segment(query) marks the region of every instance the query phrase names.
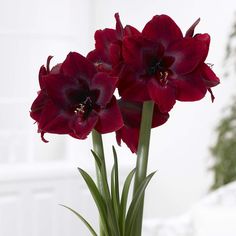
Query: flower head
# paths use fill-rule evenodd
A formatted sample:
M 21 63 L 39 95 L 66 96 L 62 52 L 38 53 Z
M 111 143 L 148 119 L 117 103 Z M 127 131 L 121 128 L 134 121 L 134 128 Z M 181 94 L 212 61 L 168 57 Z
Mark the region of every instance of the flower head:
M 92 129 L 96 129 L 99 133 L 106 133 L 118 130 L 123 124 L 122 117 L 115 98 L 113 95 L 116 85 L 117 78 L 109 76 L 107 73 L 97 73 L 95 66 L 83 56 L 74 52 L 70 52 L 63 63 L 56 66 L 50 70 L 49 65 L 51 57 L 48 58 L 47 67 L 42 66 L 39 73 L 39 81 L 41 90 L 39 91 L 38 96 L 32 105 L 30 115 L 38 124 L 38 130 L 42 135 L 43 138 L 44 133 L 68 134 L 79 139 L 85 139 Z
M 168 15 L 154 16 L 146 25 L 140 34 L 129 35 L 123 38 L 122 49 L 122 53 L 124 62 L 118 85 L 120 95 L 126 100 L 140 101 L 153 100 L 159 107 L 162 112 L 169 112 L 177 100 L 184 101 L 195 101 L 204 97 L 208 88 L 214 86 L 219 83 L 219 79 L 204 62 L 208 53 L 210 38 L 208 34 L 199 34 L 193 37 L 194 29 L 197 23 L 190 28 L 184 38 L 180 29 L 174 21 Z
M 96 31 L 94 36 L 95 40 L 95 49 L 88 53 L 87 57 L 90 61 L 94 63 L 98 71 L 106 72 L 117 75 L 120 71 L 123 62 L 122 49 L 123 38 L 129 36 L 133 35 L 140 34 L 138 30 L 133 27 L 129 25 L 123 26 L 120 20 L 119 14 L 115 13 L 116 25 L 115 29 L 106 28 L 106 29 Z

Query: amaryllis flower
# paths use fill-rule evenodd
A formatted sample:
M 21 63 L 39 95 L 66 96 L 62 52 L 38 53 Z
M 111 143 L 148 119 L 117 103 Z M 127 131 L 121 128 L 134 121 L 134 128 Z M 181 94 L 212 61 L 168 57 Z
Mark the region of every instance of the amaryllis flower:
M 180 29 L 174 21 L 168 15 L 161 15 L 159 16 L 154 16 L 152 20 L 148 22 L 140 34 L 136 34 L 129 36 L 123 38 L 122 47 L 122 53 L 124 64 L 118 85 L 120 95 L 126 100 L 140 101 L 153 100 L 159 107 L 162 112 L 168 112 L 174 105 L 176 100 L 185 101 L 195 101 L 204 97 L 208 88 L 214 86 L 220 81 L 208 66 L 204 62 L 208 53 L 210 38 L 209 34 L 199 34 L 192 37 L 195 25 L 190 28 L 185 38 Z
M 92 129 L 96 129 L 99 133 L 106 133 L 115 131 L 123 126 L 123 122 L 121 114 L 115 98 L 113 95 L 115 89 L 117 78 L 112 77 L 105 73 L 97 73 L 95 66 L 84 57 L 77 53 L 71 51 L 63 63 L 56 66 L 50 70 L 49 65 L 51 57 L 48 58 L 47 67 L 42 66 L 39 73 L 39 81 L 41 90 L 39 91 L 38 96 L 32 105 L 30 115 L 38 124 L 38 130 L 42 135 L 43 140 L 46 141 L 43 137 L 44 133 L 68 134 L 79 139 L 85 139 Z
M 116 136 L 117 142 L 120 146 L 122 140 L 129 148 L 133 153 L 137 152 L 139 136 L 140 127 L 141 123 L 142 107 L 142 102 L 133 102 L 127 101 L 123 99 L 118 100 L 118 102 L 120 108 L 124 122 L 124 126 L 116 132 Z M 168 120 L 169 116 L 169 114 L 160 112 L 160 111 L 157 105 L 155 105 L 154 108 L 152 124 L 152 128 L 154 128 L 163 124 Z
M 95 40 L 95 49 L 87 54 L 87 58 L 94 63 L 98 71 L 107 72 L 114 74 L 117 74 L 123 61 L 122 52 L 122 43 L 124 37 L 133 35 L 140 34 L 138 30 L 131 26 L 127 25 L 123 27 L 118 13 L 116 13 L 115 16 L 116 21 L 116 25 L 115 29 L 106 28 L 106 29 L 96 31 L 94 36 Z

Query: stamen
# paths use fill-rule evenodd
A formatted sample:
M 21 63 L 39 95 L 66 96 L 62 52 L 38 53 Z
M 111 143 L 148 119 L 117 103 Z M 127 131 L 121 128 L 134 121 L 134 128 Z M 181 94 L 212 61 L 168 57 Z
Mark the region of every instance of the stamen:
M 168 81 L 167 79 L 168 75 L 168 71 L 163 71 L 165 72 L 159 72 L 160 76 L 160 82 L 162 85 L 166 85 Z
M 85 113 L 85 109 L 84 111 L 85 105 L 81 103 L 80 103 L 78 107 L 74 110 L 74 113 L 78 114 L 76 113 L 83 113 L 81 114 Z
M 205 63 L 212 69 L 214 65 L 215 64 L 210 63 Z

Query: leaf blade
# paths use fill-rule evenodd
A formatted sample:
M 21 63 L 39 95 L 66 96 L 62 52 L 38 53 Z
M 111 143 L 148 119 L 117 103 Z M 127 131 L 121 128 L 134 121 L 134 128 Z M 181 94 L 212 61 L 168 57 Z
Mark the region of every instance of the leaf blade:
M 130 205 L 126 218 L 125 225 L 125 236 L 133 236 L 131 235 L 132 231 L 132 227 L 136 217 L 136 213 L 138 212 L 140 204 L 141 204 L 146 188 L 150 181 L 153 176 L 156 172 L 153 172 L 150 174 L 142 181 L 137 190 Z
M 80 214 L 71 208 L 65 205 L 61 204 L 58 204 L 61 206 L 69 210 L 73 213 L 83 222 L 90 232 L 91 232 L 92 236 L 98 236 L 97 234 L 93 228 L 87 220 Z
M 79 171 L 86 183 L 93 198 L 98 209 L 101 220 L 101 222 L 104 228 L 106 235 L 109 235 L 109 227 L 107 223 L 107 217 L 106 204 L 103 197 L 100 193 L 96 185 L 92 179 L 87 172 L 80 168 L 78 168 Z

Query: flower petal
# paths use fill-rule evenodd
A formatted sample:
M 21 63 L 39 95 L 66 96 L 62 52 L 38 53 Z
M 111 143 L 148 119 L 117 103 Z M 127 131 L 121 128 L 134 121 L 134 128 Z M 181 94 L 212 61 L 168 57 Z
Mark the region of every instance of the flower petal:
M 206 59 L 208 54 L 210 43 L 210 35 L 206 33 L 204 34 L 198 34 L 194 36 L 194 39 L 198 40 L 205 44 L 205 45 L 207 49 L 206 49 L 204 54 L 203 52 L 202 59 L 203 63 Z
M 101 133 L 107 133 L 115 131 L 119 129 L 123 126 L 123 122 L 120 110 L 119 109 L 118 105 L 114 96 L 113 97 L 111 101 L 107 106 L 106 108 L 101 110 L 98 115 L 99 117 L 99 119 L 95 127 L 96 130 Z
M 75 52 L 70 52 L 67 56 L 66 60 L 62 63 L 61 68 L 61 70 L 64 75 L 64 76 L 69 77 L 76 79 L 81 78 L 85 78 L 89 81 L 94 75 L 96 72 L 96 70 L 93 64 L 86 58 L 79 54 Z
M 150 99 L 146 86 L 146 82 L 144 79 L 140 78 L 140 75 L 129 66 L 125 66 L 124 65 L 121 71 L 119 80 L 117 85 L 120 96 L 127 100 L 136 101 L 143 101 L 148 100 Z
M 96 49 L 88 53 L 87 58 L 92 62 L 93 62 L 98 71 L 103 72 L 110 72 L 112 70 L 112 66 L 111 61 L 109 57 L 104 51 L 105 50 L 100 49 Z
M 38 92 L 38 96 L 37 97 L 34 101 L 31 107 L 31 110 L 30 115 L 35 121 L 39 122 L 40 118 L 42 114 L 42 112 L 45 106 L 49 101 L 49 99 L 46 93 L 44 93 L 46 92 L 42 90 Z
M 185 37 L 192 37 L 194 34 L 195 27 L 197 26 L 200 21 L 200 18 L 198 18 L 191 26 L 186 32 Z
M 119 38 L 120 39 L 124 38 L 123 37 L 124 31 L 123 26 L 120 20 L 119 13 L 115 13 L 116 25 L 116 31 L 117 35 Z
M 199 64 L 203 63 L 205 55 L 207 54 L 209 45 L 208 45 L 204 42 L 200 40 L 197 40 L 193 38 L 185 38 L 176 42 L 172 44 L 168 48 L 166 52 L 166 55 L 174 58 L 174 63 L 170 66 L 170 70 L 174 71 L 177 74 L 186 74 L 192 72 Z
M 116 87 L 116 83 L 118 79 L 117 77 L 112 77 L 105 73 L 99 72 L 101 73 L 97 73 L 92 80 L 90 89 L 93 90 L 98 90 L 98 96 L 96 102 L 98 105 L 102 106 L 106 106 L 107 103 L 109 103 L 113 95 L 114 91 Z
M 121 145 L 121 140 L 126 144 L 131 151 L 133 153 L 137 153 L 138 144 L 139 134 L 139 129 L 135 128 L 131 128 L 127 126 L 123 126 L 122 128 L 117 131 L 116 132 L 116 138 L 118 145 Z
M 118 104 L 121 111 L 124 122 L 125 125 L 129 127 L 138 128 L 140 128 L 141 119 L 142 107 L 143 102 L 134 102 L 126 100 L 122 98 L 118 100 Z
M 219 78 L 216 75 L 207 64 L 203 64 L 201 68 L 202 74 L 201 72 L 202 78 L 207 88 L 213 87 L 219 84 L 220 82 Z
M 72 94 L 75 98 L 75 92 L 79 97 L 80 95 L 80 90 L 82 94 L 82 92 L 88 88 L 85 87 L 87 86 L 82 83 L 84 81 L 76 81 L 72 78 L 68 77 L 64 77 L 58 74 L 59 75 L 52 75 L 44 76 L 44 81 L 48 95 L 54 102 L 56 104 L 62 108 L 66 109 L 70 108 Z
M 141 35 L 141 33 L 134 27 L 130 25 L 126 25 L 124 29 L 124 35 L 127 36 Z
M 157 104 L 155 104 L 153 113 L 152 128 L 154 128 L 163 124 L 168 120 L 169 116 L 169 114 L 168 113 L 164 113 L 160 112 L 160 110 Z
M 147 85 L 146 81 L 139 79 L 136 80 L 132 83 L 134 84 L 130 83 L 131 84 L 127 83 L 126 86 L 127 86 L 125 89 L 125 83 L 122 84 L 123 88 L 119 90 L 120 95 L 125 99 L 127 100 L 136 101 L 145 101 L 150 100 L 150 97 L 148 92 Z
M 71 125 L 73 132 L 70 133 L 71 136 L 80 139 L 86 139 L 89 134 L 95 126 L 98 120 L 98 116 L 95 112 L 91 112 L 89 116 L 85 120 L 81 120 L 79 117 L 76 119 L 74 121 Z
M 161 112 L 169 112 L 173 107 L 175 103 L 175 89 L 168 85 L 163 86 L 159 84 L 157 80 L 154 78 L 152 78 L 148 83 L 147 88 L 148 86 L 148 91 L 151 98 L 158 106 Z
M 43 76 L 46 75 L 47 75 L 47 71 L 44 65 L 42 66 L 41 67 L 39 71 L 39 77 L 38 75 L 39 79 L 39 84 L 41 89 L 43 89 L 45 87 L 43 81 Z
M 169 44 L 176 40 L 180 39 L 183 37 L 182 33 L 180 29 L 177 25 L 169 16 L 165 15 L 160 15 L 158 16 L 154 16 L 151 21 L 148 22 L 144 28 L 142 32 L 143 36 L 150 40 L 155 42 L 160 43 L 166 48 L 170 45 Z
M 124 59 L 125 63 L 129 64 L 130 65 L 136 70 L 141 71 L 139 72 L 145 73 L 147 68 L 148 68 L 150 60 L 152 60 L 162 56 L 164 52 L 164 49 L 162 45 L 145 39 L 144 38 L 139 36 L 134 36 L 136 37 L 126 37 L 123 41 L 123 45 L 122 52 Z
M 205 85 L 203 80 L 202 80 L 200 71 L 195 71 L 197 72 L 191 73 L 173 80 L 172 82 L 175 86 L 176 88 L 176 99 L 180 101 L 196 101 L 202 99 L 205 95 L 207 91 L 207 89 Z
M 40 119 L 38 122 L 38 126 L 39 132 L 49 133 L 62 134 L 67 134 L 72 131 L 71 130 L 68 125 L 69 123 L 69 118 L 68 114 L 64 113 L 54 105 L 52 101 L 50 101 L 45 104 L 41 114 Z

